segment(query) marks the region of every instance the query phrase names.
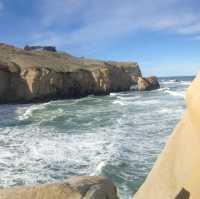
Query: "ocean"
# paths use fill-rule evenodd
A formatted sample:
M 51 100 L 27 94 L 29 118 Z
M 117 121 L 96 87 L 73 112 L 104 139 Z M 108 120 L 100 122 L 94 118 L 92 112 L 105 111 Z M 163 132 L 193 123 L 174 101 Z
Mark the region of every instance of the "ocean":
M 179 120 L 185 108 L 184 95 L 186 89 L 191 83 L 193 77 L 168 77 L 160 79 L 161 88 L 150 92 L 137 92 L 133 91 L 117 93 L 112 93 L 107 96 L 90 96 L 80 99 L 56 101 L 51 101 L 47 103 L 19 105 L 0 105 L 0 187 L 6 187 L 22 185 L 32 185 L 60 181 L 75 175 L 100 175 L 108 177 L 117 185 L 120 199 L 130 199 L 142 183 L 147 175 L 156 159 L 163 148 L 166 141 Z

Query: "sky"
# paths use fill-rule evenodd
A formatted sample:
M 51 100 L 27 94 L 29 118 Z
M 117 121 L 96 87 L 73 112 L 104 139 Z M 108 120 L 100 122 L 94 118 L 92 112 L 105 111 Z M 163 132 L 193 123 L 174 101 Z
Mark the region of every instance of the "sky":
M 0 0 L 0 42 L 14 45 L 21 48 L 27 44 L 32 45 L 52 45 L 56 46 L 58 50 L 67 52 L 77 56 L 81 56 L 98 59 L 111 60 L 136 61 L 140 66 L 142 71 L 145 76 L 153 75 L 162 76 L 195 75 L 200 68 L 200 0 L 97 0 Z

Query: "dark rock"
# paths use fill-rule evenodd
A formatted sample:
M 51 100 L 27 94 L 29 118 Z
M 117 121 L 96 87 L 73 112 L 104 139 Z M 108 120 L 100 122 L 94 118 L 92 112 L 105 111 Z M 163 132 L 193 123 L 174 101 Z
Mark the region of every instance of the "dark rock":
M 182 189 L 179 193 L 175 198 L 176 199 L 189 199 L 190 197 L 190 192 L 188 191 L 184 188 L 182 188 Z

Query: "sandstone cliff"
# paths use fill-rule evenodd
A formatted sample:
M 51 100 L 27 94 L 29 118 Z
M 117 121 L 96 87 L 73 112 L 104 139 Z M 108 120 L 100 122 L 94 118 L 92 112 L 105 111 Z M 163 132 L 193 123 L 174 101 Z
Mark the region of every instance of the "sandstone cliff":
M 164 149 L 146 180 L 137 193 L 135 194 L 134 199 L 200 199 L 200 187 L 199 189 L 200 182 L 200 117 L 200 95 L 199 91 L 200 85 L 200 73 L 189 88 L 186 94 L 186 99 L 187 109 L 181 120 L 170 137 Z
M 20 187 L 14 188 L 0 189 L 0 198 L 3 199 L 118 199 L 116 187 L 114 185 L 111 181 L 105 178 L 101 177 L 86 177 L 82 176 L 84 177 L 73 177 L 67 180 L 63 183 L 57 183 L 46 185 L 37 186 L 31 187 Z
M 62 53 L 45 51 L 40 51 L 24 50 L 0 43 L 0 103 L 15 102 L 21 102 L 42 101 L 50 99 L 67 98 L 82 97 L 91 94 L 97 95 L 129 90 L 130 86 L 135 83 L 132 79 L 142 76 L 140 69 L 137 63 L 125 62 L 114 62 L 93 60 L 75 57 L 66 53 Z

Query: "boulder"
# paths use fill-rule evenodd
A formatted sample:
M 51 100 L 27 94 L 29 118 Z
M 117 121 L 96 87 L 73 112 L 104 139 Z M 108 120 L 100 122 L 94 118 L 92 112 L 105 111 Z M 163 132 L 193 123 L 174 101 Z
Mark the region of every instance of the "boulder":
M 138 90 L 141 91 L 148 91 L 160 88 L 159 82 L 157 78 L 158 77 L 153 76 L 151 77 L 146 78 L 138 77 Z
M 108 179 L 104 177 L 87 177 L 82 176 L 84 177 L 73 177 L 68 180 L 67 181 L 67 182 L 70 186 L 71 187 L 83 197 L 80 198 L 87 199 L 118 199 L 117 192 L 117 190 L 114 184 Z
M 108 179 L 103 177 L 91 177 L 83 176 L 81 177 L 73 177 L 69 179 L 62 183 L 58 183 L 29 187 L 20 187 L 14 188 L 0 189 L 0 198 L 3 199 L 118 199 L 117 192 L 115 185 Z

